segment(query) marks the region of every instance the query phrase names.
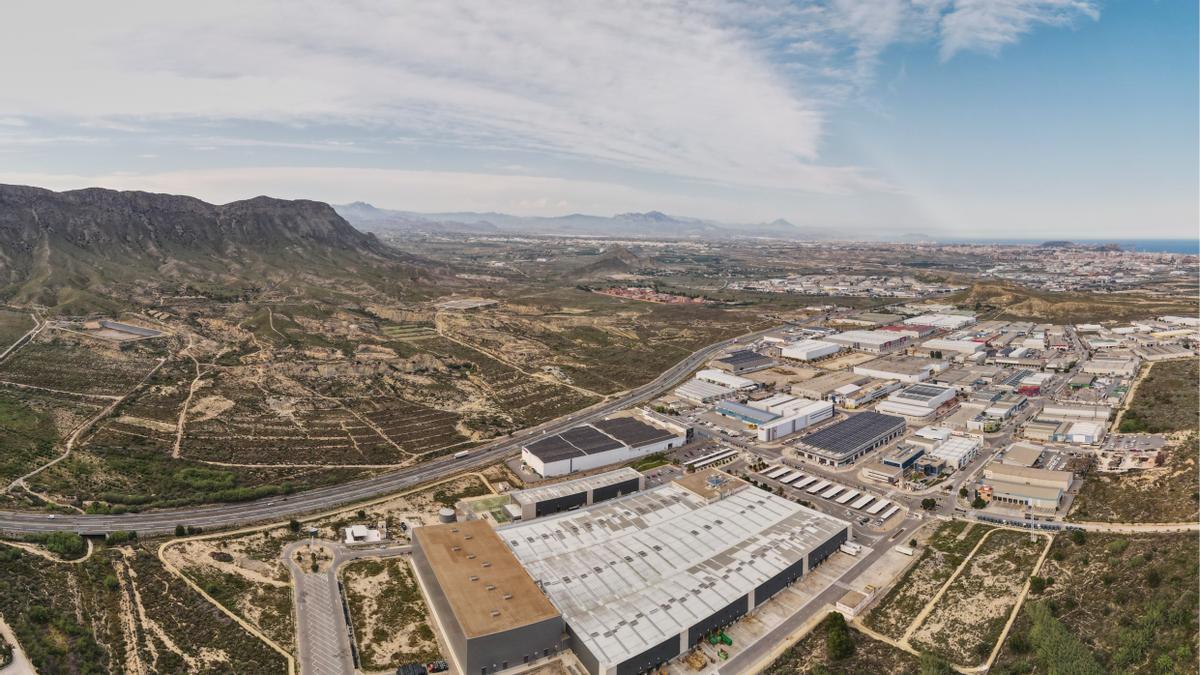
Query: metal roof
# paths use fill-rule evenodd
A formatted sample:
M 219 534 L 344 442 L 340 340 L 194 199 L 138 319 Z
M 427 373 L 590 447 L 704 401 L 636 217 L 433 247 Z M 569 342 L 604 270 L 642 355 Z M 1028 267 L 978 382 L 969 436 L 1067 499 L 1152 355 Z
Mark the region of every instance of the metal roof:
M 672 432 L 650 425 L 630 417 L 622 417 L 595 422 L 591 425 L 628 446 L 637 447 L 666 440 L 676 436 Z
M 511 498 L 515 501 L 522 504 L 533 504 L 550 499 L 581 493 L 603 487 L 641 478 L 641 474 L 629 467 L 622 468 L 598 474 L 535 487 L 511 493 Z

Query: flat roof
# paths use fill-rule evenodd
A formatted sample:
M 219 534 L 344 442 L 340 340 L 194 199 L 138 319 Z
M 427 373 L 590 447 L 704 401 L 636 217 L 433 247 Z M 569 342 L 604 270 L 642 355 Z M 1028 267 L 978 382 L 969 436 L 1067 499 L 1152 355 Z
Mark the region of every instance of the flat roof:
M 522 504 L 533 504 L 550 499 L 561 497 L 641 478 L 642 474 L 629 467 L 623 467 L 618 469 L 602 473 L 535 487 L 514 492 L 510 495 L 513 500 Z
M 848 384 L 860 385 L 870 380 L 871 376 L 854 373 L 850 371 L 838 371 L 819 376 L 803 382 L 796 383 L 791 385 L 793 392 L 797 390 L 813 392 L 817 392 L 822 395 L 832 392 Z
M 549 462 L 592 454 L 623 447 L 623 443 L 597 429 L 592 425 L 584 424 L 572 428 L 558 434 L 552 435 L 527 444 L 523 447 L 544 462 Z
M 859 369 L 902 374 L 915 375 L 930 369 L 937 365 L 937 361 L 920 357 L 906 356 L 887 356 L 854 366 L 855 370 Z
M 733 401 L 723 401 L 717 405 L 716 409 L 718 413 L 727 413 L 747 419 L 759 424 L 768 422 L 779 417 L 777 414 Z
M 560 614 L 492 527 L 486 521 L 476 520 L 415 528 L 412 535 L 425 556 L 441 590 L 464 633 L 469 638 L 492 634 L 556 617 Z
M 586 649 L 603 665 L 616 665 L 684 631 L 804 558 L 806 554 L 850 525 L 757 488 L 746 487 L 713 502 L 673 481 L 644 491 L 571 512 L 502 527 L 497 531 L 553 601 Z
M 734 389 L 723 385 L 699 379 L 691 379 L 675 389 L 676 395 L 687 398 L 693 398 L 702 400 L 708 398 L 719 397 L 732 394 Z
M 895 398 L 907 399 L 924 402 L 929 401 L 950 391 L 950 387 L 926 384 L 916 384 L 894 393 L 891 396 Z
M 606 434 L 631 447 L 641 446 L 666 440 L 675 437 L 677 434 L 671 432 L 630 417 L 620 417 L 591 423 L 594 427 Z
M 905 420 L 900 417 L 868 411 L 854 415 L 844 420 L 802 438 L 801 443 L 815 449 L 824 451 L 835 456 L 842 456 L 852 454 L 864 447 L 872 444 L 881 437 L 897 429 L 905 427 Z
M 1061 483 L 1065 487 L 1069 486 L 1073 478 L 1073 473 L 1065 471 L 1059 471 L 1004 464 L 994 461 L 985 466 L 985 474 L 988 482 L 995 480 L 1010 482 L 1043 481 Z
M 745 349 L 732 352 L 725 356 L 718 359 L 719 362 L 728 364 L 733 366 L 756 365 L 771 362 L 771 359 L 748 349 Z
M 1063 492 L 1061 488 L 1056 487 L 1031 485 L 1018 482 L 1003 480 L 991 480 L 985 484 L 992 487 L 993 495 L 1006 495 L 1020 498 L 1025 497 L 1042 500 L 1052 500 L 1057 501 Z
M 1043 451 L 1042 447 L 1037 445 L 1021 443 L 1014 443 L 1004 452 L 1004 461 L 1008 463 L 1031 467 L 1041 455 Z

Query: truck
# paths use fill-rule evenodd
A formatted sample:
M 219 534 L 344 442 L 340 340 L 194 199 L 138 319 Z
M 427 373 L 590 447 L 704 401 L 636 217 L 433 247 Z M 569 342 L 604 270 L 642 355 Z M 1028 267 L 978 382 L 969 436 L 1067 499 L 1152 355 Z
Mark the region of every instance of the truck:
M 843 552 L 851 556 L 856 556 L 864 548 L 859 544 L 847 541 L 841 544 L 840 549 Z
M 470 454 L 468 450 L 464 450 L 456 453 L 452 456 L 456 459 L 463 458 L 467 457 Z
M 915 553 L 914 549 L 906 545 L 898 545 L 894 547 L 894 550 L 902 554 L 909 556 L 913 556 Z

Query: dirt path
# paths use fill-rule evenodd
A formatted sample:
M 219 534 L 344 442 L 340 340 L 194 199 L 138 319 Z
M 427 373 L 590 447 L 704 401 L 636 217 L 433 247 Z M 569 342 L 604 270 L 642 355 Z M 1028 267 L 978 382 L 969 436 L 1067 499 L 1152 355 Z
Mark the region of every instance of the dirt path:
M 930 614 L 937 603 L 954 581 L 969 565 L 976 553 L 993 533 L 1003 530 L 1005 528 L 995 528 L 983 534 L 980 539 L 963 561 L 916 616 L 901 638 L 901 642 L 911 647 L 910 640 L 913 635 Z
M 195 375 L 190 384 L 187 396 L 182 404 L 176 426 L 176 436 L 173 446 L 172 459 L 180 459 L 182 441 L 186 423 L 186 418 L 191 402 L 203 376 L 208 371 L 202 371 L 200 363 L 190 351 L 193 347 L 193 338 L 189 333 L 187 346 L 180 351 L 180 355 L 187 353 L 188 357 L 192 360 L 194 365 Z
M 13 352 L 29 341 L 44 329 L 49 324 L 40 319 L 35 312 L 30 312 L 30 316 L 36 325 L 12 343 L 2 352 L 0 352 L 0 363 Z
M 1001 633 L 996 642 L 986 662 L 971 670 L 978 672 L 988 672 L 998 656 L 1001 648 L 1007 637 L 1029 592 L 1031 584 L 1031 579 L 1027 578 Z M 1053 544 L 1053 537 L 1048 536 L 1046 545 L 1031 571 L 1031 576 L 1039 572 Z
M 36 671 L 18 642 L 14 633 L 1 615 L 0 617 L 0 636 L 13 648 L 13 659 L 10 665 L 0 670 L 5 675 L 36 675 Z
M 21 542 L 6 540 L 0 540 L 0 544 L 7 545 L 38 556 L 55 563 L 68 564 L 79 564 L 85 562 L 92 555 L 94 548 L 91 540 L 85 537 L 86 551 L 84 555 L 77 559 L 65 559 L 59 558 L 35 545 Z
M 499 355 L 484 348 L 467 343 L 444 332 L 441 327 L 435 321 L 435 326 L 439 336 L 474 351 L 481 353 L 502 363 L 535 380 L 548 381 L 558 385 L 567 387 L 585 395 L 605 399 L 606 396 L 585 388 L 553 378 L 543 373 L 530 372 Z
M 1138 389 L 1142 383 L 1148 376 L 1152 368 L 1153 363 L 1144 363 L 1135 380 L 1128 390 L 1124 399 L 1128 403 L 1120 408 L 1109 429 L 1110 432 L 1115 432 L 1119 429 L 1125 413 L 1131 406 L 1135 398 Z

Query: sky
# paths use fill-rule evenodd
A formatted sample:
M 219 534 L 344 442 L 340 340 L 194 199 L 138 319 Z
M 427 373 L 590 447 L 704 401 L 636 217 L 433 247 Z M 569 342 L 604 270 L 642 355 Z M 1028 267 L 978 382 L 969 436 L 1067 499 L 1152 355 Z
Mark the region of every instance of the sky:
M 524 215 L 649 211 L 744 224 L 775 219 L 857 236 L 921 233 L 944 237 L 1196 238 L 1200 219 L 1198 13 L 1195 0 L 617 0 L 601 3 L 566 0 L 396 2 L 294 0 L 101 3 L 6 3 L 0 15 L 0 182 L 66 189 L 93 186 L 188 194 L 219 203 L 263 194 L 416 211 L 495 211 Z

